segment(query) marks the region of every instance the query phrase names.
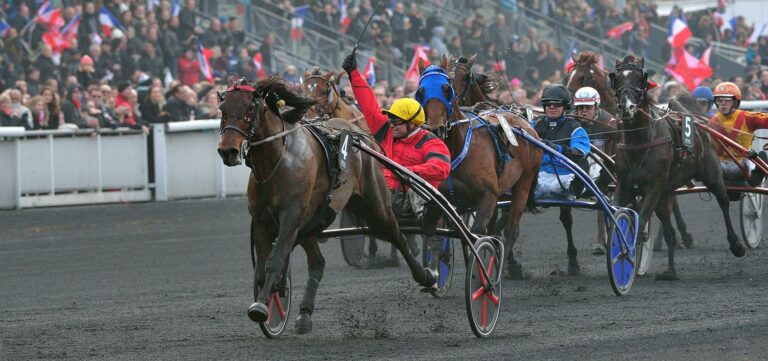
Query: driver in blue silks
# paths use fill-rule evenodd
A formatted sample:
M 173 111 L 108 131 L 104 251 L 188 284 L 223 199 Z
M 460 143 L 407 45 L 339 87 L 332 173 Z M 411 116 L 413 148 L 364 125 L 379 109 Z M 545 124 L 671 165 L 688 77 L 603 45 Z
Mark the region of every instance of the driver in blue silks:
M 569 91 L 562 85 L 557 84 L 548 86 L 542 92 L 542 104 L 546 115 L 537 118 L 534 128 L 545 144 L 581 166 L 585 166 L 586 157 L 590 150 L 590 144 L 588 135 L 577 120 L 566 116 L 565 112 L 571 108 L 571 96 Z M 581 192 L 573 191 L 571 185 L 576 176 L 556 158 L 545 153 L 542 160 L 538 176 L 538 181 L 534 195 L 537 198 L 548 198 L 572 200 Z

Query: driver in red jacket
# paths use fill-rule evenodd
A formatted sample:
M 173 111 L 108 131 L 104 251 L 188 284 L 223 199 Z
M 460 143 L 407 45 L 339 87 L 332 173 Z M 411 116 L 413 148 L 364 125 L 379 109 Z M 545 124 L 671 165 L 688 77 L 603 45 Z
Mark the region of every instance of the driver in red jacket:
M 403 98 L 396 100 L 388 110 L 381 110 L 373 92 L 358 70 L 354 53 L 345 58 L 342 67 L 349 75 L 353 92 L 371 132 L 382 148 L 386 156 L 413 172 L 436 188 L 450 174 L 450 154 L 444 142 L 429 131 L 421 128 L 426 119 L 423 108 L 415 99 Z M 392 193 L 393 210 L 398 218 L 402 218 L 415 216 L 426 228 L 435 226 L 431 223 L 436 221 L 431 213 L 424 221 L 424 206 L 426 202 L 413 191 L 405 190 L 398 177 L 384 167 L 387 185 Z

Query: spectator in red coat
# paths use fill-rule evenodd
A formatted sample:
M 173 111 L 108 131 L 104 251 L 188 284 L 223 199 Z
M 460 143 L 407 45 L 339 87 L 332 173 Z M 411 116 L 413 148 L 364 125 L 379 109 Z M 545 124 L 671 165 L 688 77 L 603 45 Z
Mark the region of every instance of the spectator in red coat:
M 192 86 L 200 81 L 200 65 L 192 49 L 187 49 L 182 57 L 178 58 L 178 66 L 179 78 L 180 82 L 184 85 Z

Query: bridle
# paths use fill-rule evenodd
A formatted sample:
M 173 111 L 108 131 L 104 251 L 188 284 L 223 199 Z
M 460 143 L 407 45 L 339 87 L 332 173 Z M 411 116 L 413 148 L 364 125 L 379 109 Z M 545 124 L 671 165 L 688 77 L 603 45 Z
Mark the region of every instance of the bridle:
M 247 138 L 249 142 L 254 135 L 256 130 L 257 122 L 254 118 L 260 110 L 261 106 L 261 102 L 259 101 L 262 97 L 258 93 L 256 89 L 250 86 L 244 85 L 236 85 L 229 88 L 218 96 L 222 102 L 227 92 L 236 91 L 248 92 L 252 94 L 253 102 L 253 107 L 251 111 L 246 113 L 240 117 L 228 117 L 222 119 L 224 123 L 229 123 L 225 126 L 219 131 L 222 137 L 227 130 L 231 130 L 242 135 Z M 233 122 L 243 122 L 249 125 L 248 130 L 246 131 L 230 123 Z
M 459 104 L 463 104 L 466 98 L 469 93 L 470 88 L 477 82 L 474 72 L 472 72 L 469 66 L 464 63 L 462 63 L 457 60 L 453 64 L 454 69 L 456 68 L 460 68 L 466 71 L 464 79 L 466 85 L 459 96 L 457 97 Z M 449 71 L 448 76 L 451 80 L 455 80 L 455 71 Z
M 632 63 L 627 64 L 622 64 L 616 68 L 616 72 L 629 70 L 642 72 L 642 87 L 636 85 L 628 84 L 621 85 L 617 89 L 615 84 L 616 78 L 616 73 L 610 73 L 609 75 L 612 89 L 614 89 L 617 100 L 620 100 L 625 93 L 629 93 L 630 99 L 636 100 L 638 107 L 645 102 L 648 88 L 648 74 L 644 72 L 642 66 Z
M 331 117 L 333 112 L 338 109 L 339 105 L 339 96 L 334 97 L 334 94 L 336 87 L 332 80 L 328 80 L 323 76 L 319 74 L 312 74 L 302 82 L 302 86 L 306 87 L 310 87 L 313 85 L 308 85 L 311 79 L 319 79 L 325 82 L 328 87 L 327 95 L 327 107 L 323 108 L 321 114 L 317 114 L 322 117 L 326 116 Z M 332 106 L 334 98 L 338 101 Z M 313 89 L 307 89 L 312 91 Z

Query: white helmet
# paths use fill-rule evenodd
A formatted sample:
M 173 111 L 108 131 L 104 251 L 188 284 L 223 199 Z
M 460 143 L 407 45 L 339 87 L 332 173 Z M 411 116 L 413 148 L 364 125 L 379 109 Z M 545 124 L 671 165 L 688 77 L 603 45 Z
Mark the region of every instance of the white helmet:
M 585 105 L 594 105 L 599 108 L 600 104 L 600 96 L 597 90 L 591 87 L 582 87 L 576 91 L 574 99 L 574 106 Z

